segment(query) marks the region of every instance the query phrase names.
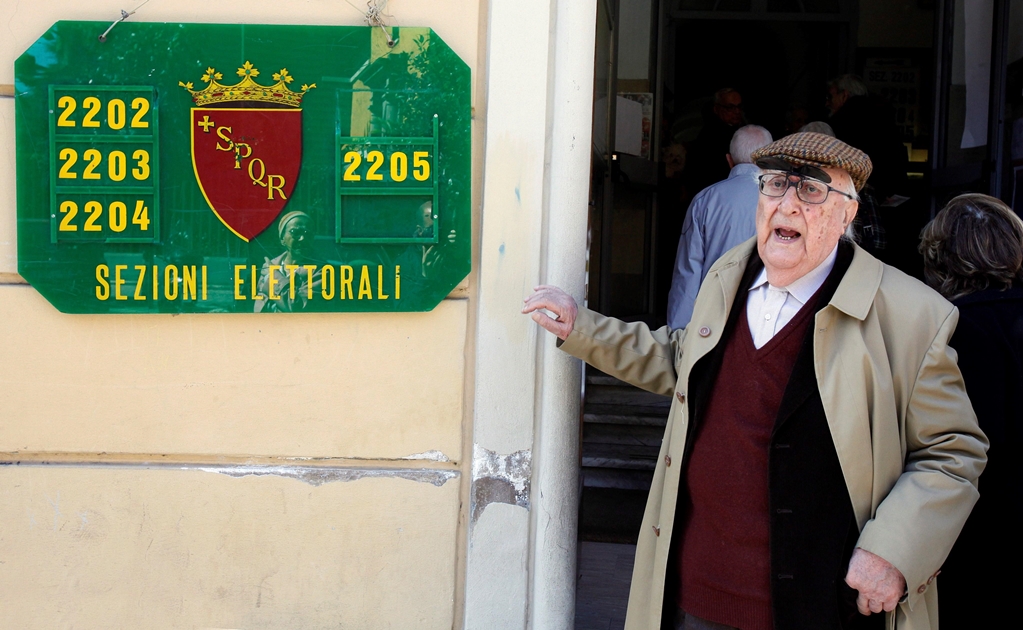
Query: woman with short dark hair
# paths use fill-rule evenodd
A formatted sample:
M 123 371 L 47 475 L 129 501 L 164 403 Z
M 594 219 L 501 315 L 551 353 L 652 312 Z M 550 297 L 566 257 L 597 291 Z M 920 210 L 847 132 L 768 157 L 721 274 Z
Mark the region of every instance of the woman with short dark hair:
M 981 496 L 943 568 L 939 600 L 941 625 L 946 628 L 1001 627 L 1013 601 L 1016 587 L 1002 576 L 1013 574 L 1023 563 L 1018 537 L 1023 528 L 1023 473 L 1010 460 L 1012 449 L 1023 444 L 1019 437 L 1023 427 L 1023 221 L 999 199 L 979 194 L 963 194 L 952 200 L 923 230 L 921 244 L 927 282 L 959 308 L 960 320 L 950 344 L 956 351 L 968 393 L 981 426 L 990 441 L 987 466 L 980 481 Z
M 928 283 L 948 299 L 953 300 L 975 292 L 993 288 L 1001 290 L 1008 289 L 1016 282 L 1023 281 L 1020 270 L 1023 265 L 1023 221 L 999 199 L 980 194 L 964 194 L 953 199 L 923 230 L 920 250 L 925 260 L 925 277 Z

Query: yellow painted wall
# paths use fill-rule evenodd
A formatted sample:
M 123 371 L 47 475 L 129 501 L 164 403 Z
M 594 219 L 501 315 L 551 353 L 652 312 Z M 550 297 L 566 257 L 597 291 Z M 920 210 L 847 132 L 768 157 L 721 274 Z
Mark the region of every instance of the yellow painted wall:
M 455 528 L 458 508 L 458 480 L 440 486 L 399 479 L 365 479 L 355 482 L 329 482 L 318 486 L 279 476 L 234 478 L 222 473 L 193 470 L 56 467 L 9 467 L 0 476 L 0 628 L 120 628 L 133 630 L 179 628 L 354 628 L 450 629 L 453 617 Z
M 0 463 L 0 514 L 0 628 L 450 628 L 458 625 L 461 587 L 467 429 L 466 374 L 472 372 L 472 304 L 467 282 L 431 313 L 279 316 L 210 315 L 78 316 L 61 314 L 16 277 L 14 100 L 0 97 Z M 151 0 L 131 20 L 358 25 L 363 1 Z M 57 19 L 111 20 L 137 4 L 114 0 L 6 0 L 0 4 L 0 84 L 13 84 L 13 61 Z M 476 85 L 480 43 L 478 0 L 389 0 L 386 11 L 395 26 L 430 26 L 470 65 Z M 478 208 L 480 169 L 477 159 L 474 199 Z M 482 141 L 475 122 L 474 152 Z
M 437 450 L 450 460 L 461 461 L 462 391 L 467 300 L 445 300 L 432 312 L 412 315 L 328 314 L 277 316 L 241 315 L 64 315 L 28 286 L 0 286 L 0 312 L 5 360 L 0 362 L 0 396 L 7 420 L 0 423 L 0 452 L 78 452 L 258 455 L 391 459 Z

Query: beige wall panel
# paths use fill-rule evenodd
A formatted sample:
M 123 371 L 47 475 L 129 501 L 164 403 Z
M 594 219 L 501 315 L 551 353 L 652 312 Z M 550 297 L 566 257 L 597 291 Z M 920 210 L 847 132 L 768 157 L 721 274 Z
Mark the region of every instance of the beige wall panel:
M 59 313 L 29 286 L 0 285 L 0 343 L 6 359 L 0 362 L 0 407 L 5 413 L 0 426 L 0 451 L 41 451 L 169 453 L 327 457 L 397 458 L 437 450 L 452 460 L 461 461 L 462 397 L 467 300 L 444 300 L 433 312 L 404 314 L 240 315 L 67 315 Z
M 455 527 L 458 510 L 458 480 L 439 486 L 398 479 L 370 479 L 314 485 L 275 476 L 234 478 L 218 473 L 169 469 L 6 467 L 0 471 L 0 608 L 3 628 L 36 629 L 67 628 L 246 628 L 451 629 L 453 621 Z

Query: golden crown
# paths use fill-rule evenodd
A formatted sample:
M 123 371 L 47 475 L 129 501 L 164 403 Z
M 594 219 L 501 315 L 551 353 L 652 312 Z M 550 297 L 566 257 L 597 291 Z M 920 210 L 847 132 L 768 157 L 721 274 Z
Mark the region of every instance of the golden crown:
M 190 92 L 196 105 L 200 107 L 216 103 L 234 101 L 252 101 L 274 103 L 294 107 L 300 107 L 302 99 L 308 90 L 316 88 L 316 84 L 302 84 L 300 92 L 293 92 L 286 86 L 294 80 L 285 67 L 272 75 L 277 83 L 271 86 L 261 85 L 252 80 L 261 73 L 247 60 L 237 71 L 237 75 L 243 79 L 234 86 L 225 86 L 218 82 L 224 76 L 212 67 L 208 67 L 201 80 L 207 84 L 205 88 L 200 90 L 193 90 L 193 83 L 179 81 L 179 85 Z

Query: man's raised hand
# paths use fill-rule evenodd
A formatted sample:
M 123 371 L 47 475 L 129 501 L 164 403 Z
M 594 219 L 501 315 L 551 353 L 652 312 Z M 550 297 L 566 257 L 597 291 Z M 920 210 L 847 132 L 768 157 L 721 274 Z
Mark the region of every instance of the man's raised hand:
M 522 310 L 523 314 L 531 313 L 532 319 L 545 329 L 554 334 L 563 340 L 567 339 L 573 329 L 578 310 L 575 300 L 560 288 L 549 285 L 541 285 L 534 288 L 534 293 L 524 300 L 525 304 Z M 544 310 L 554 314 L 554 318 L 547 314 Z

